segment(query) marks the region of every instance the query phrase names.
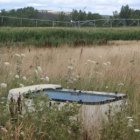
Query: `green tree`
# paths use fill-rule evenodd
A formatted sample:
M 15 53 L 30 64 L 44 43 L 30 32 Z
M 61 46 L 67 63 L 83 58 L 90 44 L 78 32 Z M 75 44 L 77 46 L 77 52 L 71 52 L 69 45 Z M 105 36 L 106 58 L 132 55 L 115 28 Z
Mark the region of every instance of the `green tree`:
M 93 14 L 90 12 L 88 12 L 87 16 L 87 20 L 93 20 Z
M 131 14 L 131 18 L 138 19 L 140 19 L 140 10 L 132 10 Z
M 71 14 L 71 16 L 72 20 L 77 21 L 78 20 L 79 12 L 77 10 L 73 10 Z
M 6 16 L 7 14 L 7 13 L 5 9 L 2 9 L 0 15 L 2 16 Z
M 66 20 L 66 16 L 64 12 L 60 12 L 59 17 L 58 15 L 58 20 L 61 21 L 65 21 Z
M 113 11 L 113 18 L 119 18 L 119 14 L 118 11 Z
M 120 18 L 129 19 L 131 17 L 131 13 L 132 11 L 127 4 L 126 6 L 122 6 L 121 9 L 119 16 Z
M 78 20 L 82 21 L 85 20 L 86 20 L 86 16 L 87 16 L 85 11 L 79 10 Z
M 37 18 L 39 12 L 37 11 L 39 10 L 37 10 L 32 7 L 26 7 L 24 8 L 20 8 L 16 10 L 13 9 L 9 11 L 3 10 L 1 10 L 1 15 L 6 16 L 22 17 L 25 18 Z
M 103 17 L 101 15 L 97 13 L 93 13 L 92 15 L 94 20 L 97 19 L 101 19 Z

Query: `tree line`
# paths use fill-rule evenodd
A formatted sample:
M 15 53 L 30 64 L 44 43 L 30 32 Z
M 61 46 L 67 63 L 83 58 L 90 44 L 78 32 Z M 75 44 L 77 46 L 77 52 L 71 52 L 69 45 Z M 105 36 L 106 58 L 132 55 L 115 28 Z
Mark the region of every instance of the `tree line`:
M 41 19 L 45 19 L 62 20 L 67 20 L 65 21 L 72 20 L 76 21 L 89 20 L 94 20 L 104 18 L 106 18 L 98 13 L 94 13 L 90 12 L 86 13 L 86 12 L 82 10 L 78 10 L 74 9 L 70 14 L 64 13 L 66 12 L 61 12 L 57 14 L 53 14 L 56 16 L 52 16 L 52 14 L 51 12 L 49 16 L 49 14 L 46 10 L 46 12 L 41 12 L 38 10 L 32 7 L 26 7 L 24 8 L 14 9 L 7 11 L 5 9 L 1 10 L 0 15 L 3 16 L 9 16 L 23 18 L 28 18 Z M 140 10 L 138 9 L 135 10 L 129 7 L 129 5 L 126 5 L 121 7 L 120 12 L 116 11 L 113 12 L 113 16 L 110 16 L 110 18 L 114 18 L 135 19 L 140 19 Z
M 88 12 L 88 13 L 83 10 L 77 10 L 75 9 L 71 11 L 73 12 L 67 13 L 63 12 L 55 13 L 51 13 L 46 10 L 47 11 L 40 11 L 32 7 L 28 7 L 16 9 L 14 9 L 7 11 L 5 9 L 1 10 L 0 15 L 1 16 L 5 16 L 21 18 L 38 19 L 45 20 L 62 21 L 69 21 L 67 22 L 74 21 L 82 21 L 89 20 L 106 19 L 127 19 L 140 19 L 140 10 L 137 9 L 135 10 L 129 7 L 129 5 L 124 5 L 126 6 L 122 6 L 119 12 L 118 11 L 114 11 L 112 16 L 104 16 L 97 13 Z M 0 26 L 5 25 L 5 26 L 9 23 L 14 26 L 22 26 L 23 24 L 27 24 L 27 26 L 34 26 L 38 24 L 41 24 L 38 26 L 48 26 L 55 25 L 52 23 L 47 23 L 41 22 L 43 23 L 38 23 L 34 21 L 20 20 L 21 21 L 13 20 L 11 23 L 11 20 L 5 18 L 4 21 L 0 16 Z M 126 21 L 126 23 L 124 24 L 129 25 L 130 23 L 130 21 Z M 103 23 L 96 23 L 97 25 L 101 25 Z M 57 23 L 60 24 L 61 26 L 61 23 Z M 116 24 L 117 26 L 117 21 Z M 63 24 L 62 25 L 63 27 Z
M 38 10 L 32 7 L 24 7 L 26 8 L 21 8 L 16 10 L 14 9 L 7 11 L 5 9 L 1 10 L 1 11 L 0 15 L 3 16 L 9 16 L 23 18 L 28 18 L 39 19 L 58 20 L 62 21 L 75 20 L 75 21 L 82 20 L 90 20 L 99 19 L 103 17 L 101 15 L 97 13 L 93 13 L 89 12 L 87 13 L 84 11 L 81 10 L 77 11 L 79 10 L 74 10 L 70 13 L 68 14 L 64 12 L 56 13 L 53 14 L 46 11 L 42 12 L 41 12 Z
M 113 14 L 112 18 L 117 18 L 130 19 L 140 19 L 140 10 L 138 9 L 133 9 L 128 6 L 130 5 L 124 5 L 126 6 L 122 6 L 120 12 L 116 11 L 113 12 Z

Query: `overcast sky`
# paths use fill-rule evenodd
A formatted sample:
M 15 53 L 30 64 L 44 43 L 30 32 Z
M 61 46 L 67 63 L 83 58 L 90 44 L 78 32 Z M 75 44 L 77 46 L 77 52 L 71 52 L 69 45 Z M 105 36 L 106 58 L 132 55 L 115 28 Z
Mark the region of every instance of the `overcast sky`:
M 48 10 L 65 11 L 72 11 L 72 9 L 83 10 L 88 11 L 86 12 L 90 11 L 95 13 L 99 13 L 105 15 L 112 15 L 112 12 L 116 10 L 119 11 L 120 11 L 121 6 L 124 5 L 128 4 L 130 7 L 131 8 L 136 9 L 140 9 L 140 0 L 0 0 L 0 10 L 3 9 L 8 9 L 6 10 L 13 9 L 22 8 L 24 7 L 31 6 L 37 9 L 44 10 Z

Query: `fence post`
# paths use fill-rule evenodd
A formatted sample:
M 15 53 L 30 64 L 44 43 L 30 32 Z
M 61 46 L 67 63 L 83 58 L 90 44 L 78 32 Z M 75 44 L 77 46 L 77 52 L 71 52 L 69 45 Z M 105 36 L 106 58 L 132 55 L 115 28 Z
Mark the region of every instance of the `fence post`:
M 38 24 L 37 20 L 35 20 L 36 28 L 38 25 Z
M 110 19 L 110 26 L 112 29 L 112 21 L 114 20 Z
M 94 27 L 96 27 L 96 20 L 94 20 Z
M 123 19 L 123 26 L 126 27 L 126 19 Z
M 140 25 L 139 20 L 138 18 L 138 21 L 137 26 L 139 26 Z
M 3 24 L 3 15 L 1 18 L 1 24 Z
M 22 28 L 22 17 L 20 20 L 20 25 Z
M 80 22 L 78 20 L 78 27 L 80 27 Z
M 54 27 L 54 21 L 52 21 L 52 27 Z

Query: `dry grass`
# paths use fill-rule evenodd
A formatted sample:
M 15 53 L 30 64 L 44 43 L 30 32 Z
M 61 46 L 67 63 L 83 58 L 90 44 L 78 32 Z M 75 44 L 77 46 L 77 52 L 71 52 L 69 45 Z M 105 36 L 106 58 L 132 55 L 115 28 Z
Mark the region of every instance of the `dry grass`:
M 67 76 L 68 68 L 69 65 L 72 64 L 74 68 L 74 72 L 76 75 L 80 75 L 81 78 L 88 79 L 89 77 L 96 76 L 98 80 L 105 81 L 103 80 L 108 80 L 122 82 L 128 82 L 129 77 L 130 78 L 134 78 L 138 85 L 140 77 L 139 73 L 140 67 L 139 68 L 140 58 L 140 50 L 139 48 L 140 42 L 116 42 L 112 44 L 114 45 L 107 46 L 88 47 L 70 48 L 66 46 L 65 46 L 61 48 L 36 48 L 30 47 L 30 49 L 26 47 L 26 48 L 19 47 L 18 49 L 17 47 L 11 48 L 0 48 L 0 64 L 3 68 L 5 73 L 5 67 L 4 62 L 9 62 L 10 64 L 6 70 L 8 70 L 13 73 L 15 73 L 16 65 L 16 59 L 15 54 L 17 53 L 19 54 L 24 53 L 26 56 L 23 60 L 21 68 L 22 72 L 22 75 L 26 75 L 29 77 L 32 73 L 34 70 L 36 66 L 41 66 L 43 72 L 42 73 L 43 75 L 47 75 L 51 78 L 63 77 Z M 1 79 L 3 79 L 2 77 L 1 75 Z
M 71 48 L 67 46 L 63 46 L 59 48 L 43 48 L 25 47 L 27 48 L 19 47 L 14 47 L 6 48 L 4 47 L 0 48 L 0 82 L 10 83 L 11 78 L 16 74 L 17 58 L 15 55 L 16 53 L 21 54 L 25 54 L 25 56 L 22 60 L 21 69 L 21 75 L 27 77 L 27 80 L 32 78 L 34 71 L 37 66 L 41 66 L 42 70 L 41 77 L 45 77 L 46 76 L 50 77 L 52 83 L 57 83 L 61 84 L 65 86 L 74 87 L 83 89 L 94 90 L 99 90 L 110 91 L 115 92 L 115 91 L 127 93 L 131 99 L 128 103 L 131 109 L 130 113 L 138 114 L 139 110 L 139 106 L 138 104 L 140 97 L 139 91 L 140 77 L 140 48 L 139 50 L 140 45 L 140 41 L 118 41 L 114 42 L 110 42 L 110 45 L 91 47 L 85 47 Z M 92 131 L 96 136 L 92 136 L 95 138 L 100 139 L 98 133 L 97 134 L 98 129 L 96 128 L 94 132 Z M 69 84 L 65 84 L 67 79 L 72 77 L 73 82 Z M 9 66 L 5 66 L 4 62 L 9 62 L 10 64 Z M 71 66 L 70 69 L 67 67 Z M 71 73 L 68 72 L 71 70 Z

